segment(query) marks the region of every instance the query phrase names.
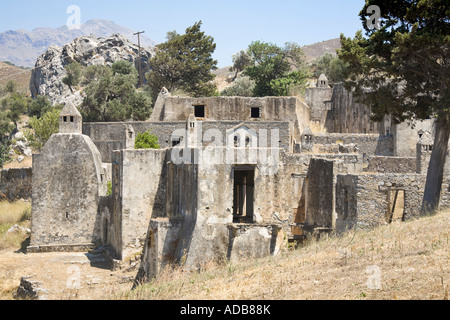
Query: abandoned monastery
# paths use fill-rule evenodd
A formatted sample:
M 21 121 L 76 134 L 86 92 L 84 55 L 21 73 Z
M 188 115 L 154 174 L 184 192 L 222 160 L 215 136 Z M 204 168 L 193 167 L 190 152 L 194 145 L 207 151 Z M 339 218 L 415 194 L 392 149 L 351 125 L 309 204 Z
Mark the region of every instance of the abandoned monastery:
M 187 268 L 195 268 L 211 260 L 236 260 L 274 255 L 286 248 L 288 243 L 333 232 L 339 234 L 353 228 L 369 228 L 417 217 L 420 210 L 429 159 L 433 145 L 433 120 L 417 122 L 414 127 L 407 123 L 393 125 L 387 116 L 382 123 L 370 121 L 370 108 L 357 100 L 339 84 L 330 87 L 323 74 L 315 87 L 306 88 L 306 103 L 295 97 L 277 97 L 255 98 L 230 97 L 192 98 L 173 97 L 166 89 L 160 93 L 151 118 L 146 122 L 112 123 L 83 123 L 81 115 L 73 105 L 67 104 L 61 113 L 59 133 L 52 136 L 40 153 L 33 156 L 32 209 L 32 235 L 28 252 L 77 251 L 101 246 L 118 265 L 139 255 L 141 272 L 147 278 L 153 278 L 169 264 L 180 263 Z M 135 150 L 135 135 L 148 131 L 157 136 L 162 149 Z M 450 204 L 450 181 L 446 171 L 441 200 L 442 207 Z

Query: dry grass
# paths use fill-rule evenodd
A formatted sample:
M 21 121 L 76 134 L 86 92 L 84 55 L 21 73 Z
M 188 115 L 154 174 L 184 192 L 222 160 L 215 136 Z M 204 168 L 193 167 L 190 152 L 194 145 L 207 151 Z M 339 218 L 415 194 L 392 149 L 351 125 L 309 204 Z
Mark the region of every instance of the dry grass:
M 319 300 L 438 300 L 447 299 L 450 281 L 449 245 L 450 223 L 450 212 L 443 212 L 436 216 L 403 223 L 396 223 L 369 231 L 352 231 L 342 237 L 331 237 L 317 242 L 313 241 L 293 252 L 284 253 L 277 257 L 238 263 L 230 263 L 225 266 L 213 265 L 198 273 L 187 273 L 180 270 L 173 270 L 162 275 L 158 279 L 131 292 L 120 295 L 118 299 L 177 300 L 304 300 L 310 299 Z
M 19 201 L 12 203 L 5 201 L 0 203 L 0 250 L 10 248 L 16 247 L 20 247 L 25 240 L 27 236 L 22 233 L 18 232 L 9 233 L 7 232 L 12 226 L 16 224 L 24 227 L 29 228 L 31 224 L 30 220 L 31 216 L 31 203 L 24 201 Z
M 7 64 L 3 62 L 0 62 L 0 86 L 6 86 L 7 82 L 11 80 L 17 83 L 19 86 L 20 91 L 26 94 L 30 94 L 29 87 L 31 75 L 31 70 L 24 70 L 18 67 L 12 66 Z
M 32 166 L 32 157 L 25 157 L 25 159 L 21 162 L 16 161 L 18 160 L 14 160 L 4 165 L 3 169 L 22 168 L 31 168 Z

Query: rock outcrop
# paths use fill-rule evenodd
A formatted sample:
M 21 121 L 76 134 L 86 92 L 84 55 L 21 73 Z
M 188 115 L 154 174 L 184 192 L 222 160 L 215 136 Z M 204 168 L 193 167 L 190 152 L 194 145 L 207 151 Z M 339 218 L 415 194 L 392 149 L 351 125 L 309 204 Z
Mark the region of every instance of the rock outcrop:
M 80 37 L 62 47 L 51 47 L 37 59 L 36 66 L 32 73 L 30 83 L 30 90 L 33 97 L 40 95 L 46 95 L 52 103 L 64 104 L 70 101 L 76 105 L 80 104 L 83 97 L 81 92 L 76 92 L 72 93 L 68 87 L 62 83 L 62 79 L 66 76 L 65 66 L 77 62 L 84 66 L 95 65 L 112 65 L 115 61 L 124 60 L 133 62 L 138 69 L 139 63 L 139 48 L 128 40 L 125 36 L 119 34 L 115 34 L 108 38 L 98 38 L 92 35 Z M 149 70 L 149 65 L 148 61 L 155 53 L 150 49 L 141 47 L 141 57 L 143 74 Z
M 63 46 L 68 43 L 79 37 L 92 34 L 98 37 L 108 37 L 113 34 L 121 34 L 134 43 L 137 43 L 138 39 L 134 34 L 135 30 L 122 26 L 118 25 L 112 21 L 101 19 L 92 19 L 81 25 L 80 28 L 70 29 L 65 25 L 57 28 L 37 28 L 31 31 L 25 30 L 10 30 L 0 33 L 0 61 L 9 61 L 18 66 L 33 68 L 38 57 L 45 52 L 52 46 Z M 154 41 L 142 34 L 140 40 L 143 47 L 153 48 L 155 45 Z

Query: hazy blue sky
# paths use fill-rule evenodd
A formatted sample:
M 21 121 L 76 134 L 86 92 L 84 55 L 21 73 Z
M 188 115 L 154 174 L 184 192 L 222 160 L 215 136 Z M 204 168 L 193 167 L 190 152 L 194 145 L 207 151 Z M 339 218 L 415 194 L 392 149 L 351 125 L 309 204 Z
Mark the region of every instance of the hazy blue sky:
M 166 32 L 175 30 L 179 33 L 184 33 L 185 29 L 199 20 L 203 20 L 203 30 L 209 35 L 213 36 L 217 45 L 215 56 L 219 61 L 219 67 L 231 65 L 231 55 L 247 47 L 252 41 L 260 40 L 281 45 L 287 42 L 295 42 L 304 45 L 339 37 L 342 32 L 347 36 L 354 36 L 355 32 L 362 28 L 358 15 L 364 4 L 365 0 L 323 0 L 319 1 L 307 0 L 290 1 L 286 0 L 196 0 L 180 1 L 176 0 L 156 1 L 151 0 L 107 1 L 103 0 L 77 1 L 23 0 L 25 1 L 2 1 L 0 15 L 0 31 L 23 29 L 32 30 L 37 27 L 59 27 L 65 24 L 70 15 L 65 12 L 70 5 L 78 5 L 81 10 L 81 22 L 96 18 L 111 20 L 120 25 L 139 31 L 146 30 L 146 35 L 158 43 L 165 41 Z

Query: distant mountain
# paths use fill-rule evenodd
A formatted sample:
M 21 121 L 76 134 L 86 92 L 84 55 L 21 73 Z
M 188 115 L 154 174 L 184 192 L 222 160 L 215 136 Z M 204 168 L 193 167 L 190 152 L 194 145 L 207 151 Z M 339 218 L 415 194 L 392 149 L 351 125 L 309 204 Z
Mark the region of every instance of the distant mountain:
M 310 62 L 328 53 L 335 55 L 336 55 L 336 51 L 337 49 L 341 49 L 341 43 L 340 38 L 335 38 L 337 39 L 332 39 L 305 46 L 302 48 L 306 56 L 307 61 Z
M 128 28 L 118 25 L 111 21 L 99 19 L 88 20 L 80 29 L 69 30 L 66 25 L 58 28 L 37 28 L 32 31 L 20 30 L 13 31 L 11 30 L 0 33 L 0 61 L 9 61 L 18 66 L 29 67 L 34 67 L 37 59 L 42 53 L 46 52 L 49 47 L 54 46 L 62 46 L 81 36 L 89 35 L 93 35 L 97 37 L 109 37 L 114 34 L 122 34 L 133 43 L 137 43 L 137 37 L 132 34 L 136 32 Z M 141 35 L 141 46 L 151 48 L 156 44 L 148 37 Z

